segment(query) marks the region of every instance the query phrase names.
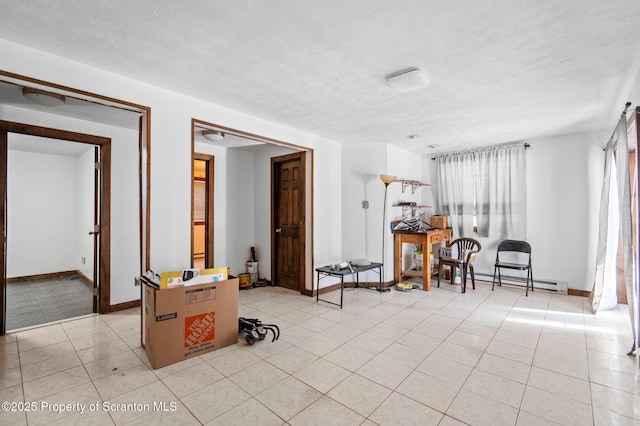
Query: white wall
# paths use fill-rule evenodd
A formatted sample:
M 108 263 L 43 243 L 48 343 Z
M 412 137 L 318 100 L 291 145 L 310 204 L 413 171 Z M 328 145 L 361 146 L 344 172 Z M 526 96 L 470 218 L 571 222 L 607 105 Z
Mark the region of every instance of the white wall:
M 8 154 L 8 176 L 7 259 L 7 277 L 17 277 L 76 270 L 77 177 L 77 159 L 73 157 L 16 151 L 12 150 Z M 12 134 L 8 137 L 12 140 L 30 137 Z
M 151 234 L 150 253 L 152 269 L 159 271 L 181 269 L 190 263 L 191 243 L 190 193 L 191 181 L 191 119 L 194 118 L 227 126 L 270 138 L 313 149 L 315 162 L 313 179 L 315 183 L 313 221 L 315 227 L 313 252 L 316 264 L 327 263 L 332 253 L 341 252 L 341 227 L 340 223 L 341 195 L 334 189 L 340 186 L 341 174 L 339 161 L 341 152 L 339 143 L 321 138 L 262 119 L 182 95 L 138 81 L 10 42 L 0 39 L 0 54 L 3 58 L 2 70 L 151 107 L 151 174 L 150 178 L 151 196 Z M 140 272 L 124 269 L 112 272 L 112 304 L 139 298 L 139 289 L 133 287 L 133 278 Z M 219 215 L 216 220 L 216 239 L 227 240 L 228 234 Z M 215 258 L 226 262 L 225 247 L 219 247 L 216 240 Z M 216 181 L 216 186 L 226 187 L 228 183 L 221 178 Z M 129 211 L 121 210 L 123 215 L 132 215 Z M 311 289 L 310 277 L 305 287 Z M 219 168 L 216 155 L 216 177 Z
M 226 223 L 229 231 L 226 250 L 227 256 L 227 266 L 231 266 L 231 270 L 234 275 L 246 272 L 246 261 L 248 260 L 251 246 L 255 246 L 255 214 L 256 216 L 254 181 L 254 155 L 250 152 L 234 149 L 228 149 L 228 157 L 227 177 L 225 181 L 229 183 L 231 188 L 228 192 L 227 204 L 224 206 L 228 219 Z
M 610 135 L 605 132 L 592 132 L 531 140 L 527 141 L 532 146 L 526 151 L 527 207 L 527 241 L 532 245 L 532 267 L 535 279 L 567 281 L 569 289 L 590 290 L 593 284 L 597 238 L 597 216 L 604 161 L 602 149 Z M 483 247 L 476 261 L 475 270 L 493 275 L 493 265 L 499 238 L 477 238 Z M 423 162 L 426 173 L 435 183 L 435 161 L 425 156 Z
M 382 144 L 375 145 L 363 143 L 356 144 L 345 144 L 342 149 L 342 217 L 343 237 L 342 242 L 343 248 L 342 253 L 335 253 L 331 259 L 331 263 L 362 258 L 375 262 L 380 262 L 382 258 L 381 248 L 384 190 L 384 186 L 379 177 L 379 173 L 387 173 L 386 154 L 386 146 Z M 362 206 L 363 201 L 369 201 L 369 208 L 365 210 Z M 391 216 L 392 212 L 388 210 L 387 219 Z
M 402 193 L 401 183 L 393 183 L 388 187 L 387 202 L 386 223 L 383 224 L 384 183 L 379 178 L 380 174 L 393 174 L 399 179 L 411 179 L 420 180 L 422 175 L 421 157 L 410 152 L 390 145 L 360 143 L 343 145 L 342 184 L 342 200 L 343 246 L 342 257 L 334 255 L 333 262 L 358 258 L 365 258 L 375 262 L 381 262 L 382 256 L 383 225 L 385 242 L 384 255 L 384 281 L 393 281 L 393 238 L 389 225 L 392 219 L 401 217 L 402 209 L 392 206 L 399 201 L 414 201 L 421 205 L 422 192 L 426 189 L 418 189 L 414 195 L 410 189 Z M 359 278 L 374 283 L 378 278 L 375 273 L 369 272 Z M 363 209 L 361 203 L 369 200 L 369 209 Z M 407 246 L 404 251 L 413 253 L 413 248 Z
M 321 266 L 346 257 L 368 257 L 378 261 L 381 245 L 382 210 L 383 184 L 373 178 L 381 173 L 394 174 L 399 177 L 420 179 L 430 175 L 431 159 L 423 159 L 425 170 L 421 172 L 421 160 L 415 155 L 393 147 L 361 145 L 342 145 L 282 125 L 179 94 L 141 82 L 0 39 L 0 54 L 3 59 L 2 70 L 151 107 L 151 266 L 158 271 L 181 269 L 190 264 L 191 120 L 195 118 L 313 149 L 313 250 L 314 266 Z M 532 147 L 527 154 L 529 189 L 529 236 L 534 246 L 534 273 L 541 278 L 566 279 L 572 289 L 590 288 L 594 231 L 589 229 L 598 202 L 593 193 L 600 190 L 591 180 L 597 181 L 602 171 L 593 165 L 598 159 L 598 151 L 605 141 L 589 136 L 574 135 L 531 141 Z M 239 197 L 236 184 L 229 179 L 229 164 L 243 163 L 240 158 L 226 159 L 226 153 L 216 152 L 216 195 L 215 256 L 216 264 L 231 264 L 237 256 L 245 257 L 250 243 L 238 241 L 237 253 L 227 253 L 227 243 L 234 235 L 227 225 L 231 221 L 229 213 L 218 208 Z M 136 268 L 124 267 L 112 272 L 112 304 L 139 298 L 131 280 L 138 272 Z M 478 269 L 491 270 L 496 242 L 487 241 Z M 392 279 L 392 240 L 389 232 L 385 249 L 386 280 Z M 137 206 L 123 201 L 114 224 L 130 215 L 137 217 Z M 265 244 L 262 225 L 256 217 L 253 241 L 258 248 Z M 400 197 L 399 183 L 389 187 L 389 205 Z M 129 244 L 127 231 L 113 235 L 114 241 Z M 370 200 L 370 210 L 364 213 L 361 204 L 364 196 Z M 562 261 L 567 252 L 573 257 L 568 266 Z M 421 189 L 422 200 L 428 199 L 429 190 Z M 573 241 L 572 250 L 568 249 L 563 241 Z M 311 289 L 311 277 L 304 285 Z M 258 209 L 256 188 L 254 208 Z M 366 225 L 360 225 L 366 214 Z M 388 217 L 394 216 L 389 206 Z
M 93 230 L 94 224 L 94 200 L 95 188 L 94 184 L 95 176 L 95 170 L 94 166 L 95 160 L 94 147 L 89 147 L 86 152 L 77 159 L 78 166 L 77 183 L 77 215 L 76 230 L 77 252 L 75 257 L 76 265 L 76 269 L 93 281 L 94 251 L 94 238 L 89 236 L 89 232 Z

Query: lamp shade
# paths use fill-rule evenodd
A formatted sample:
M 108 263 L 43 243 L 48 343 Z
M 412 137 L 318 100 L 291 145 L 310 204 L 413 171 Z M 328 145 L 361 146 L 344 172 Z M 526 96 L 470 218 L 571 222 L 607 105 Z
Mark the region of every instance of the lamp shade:
M 224 135 L 222 132 L 214 130 L 204 130 L 203 129 L 202 134 L 204 138 L 210 141 L 217 142 L 224 140 Z
M 392 183 L 396 180 L 396 176 L 384 174 L 380 174 L 380 179 L 386 184 L 384 185 L 388 185 Z

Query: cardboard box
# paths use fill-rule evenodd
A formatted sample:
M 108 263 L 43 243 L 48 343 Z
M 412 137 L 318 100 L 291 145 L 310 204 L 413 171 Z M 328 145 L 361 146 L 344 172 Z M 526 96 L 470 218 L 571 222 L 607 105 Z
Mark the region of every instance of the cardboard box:
M 430 219 L 430 223 L 432 227 L 439 229 L 446 229 L 448 225 L 447 222 L 447 216 L 431 216 Z
M 143 339 L 146 354 L 154 369 L 237 343 L 238 339 L 238 297 L 239 283 L 237 278 L 228 280 L 175 288 L 159 289 L 145 281 L 143 291 Z

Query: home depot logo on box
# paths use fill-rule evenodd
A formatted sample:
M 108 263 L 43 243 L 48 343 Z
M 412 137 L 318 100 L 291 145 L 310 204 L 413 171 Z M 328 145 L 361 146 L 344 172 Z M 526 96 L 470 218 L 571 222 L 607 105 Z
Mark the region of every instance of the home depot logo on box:
M 184 335 L 185 337 L 184 348 L 215 340 L 215 312 L 209 312 L 185 318 L 185 331 Z

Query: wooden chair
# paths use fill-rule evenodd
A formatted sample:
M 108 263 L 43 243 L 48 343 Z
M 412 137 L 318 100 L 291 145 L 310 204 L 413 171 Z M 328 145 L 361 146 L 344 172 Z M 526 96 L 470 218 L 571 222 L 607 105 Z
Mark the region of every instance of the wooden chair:
M 470 238 L 459 238 L 454 240 L 446 247 L 439 248 L 439 265 L 437 286 L 440 287 L 440 277 L 444 266 L 449 266 L 451 269 L 451 281 L 454 281 L 456 268 L 460 268 L 461 272 L 461 292 L 466 293 L 466 285 L 467 273 L 471 272 L 472 287 L 475 291 L 475 275 L 472 261 L 477 253 L 481 250 L 481 245 L 477 240 Z
M 525 296 L 528 296 L 529 283 L 530 283 L 532 292 L 534 290 L 531 263 L 531 247 L 526 241 L 510 240 L 504 240 L 499 244 L 497 249 L 492 288 L 492 292 L 495 286 L 496 272 L 498 276 L 498 283 L 501 287 L 501 277 L 500 270 L 503 268 L 515 270 L 527 271 L 526 286 Z M 526 255 L 526 262 L 519 262 L 505 261 L 503 255 L 503 260 L 500 259 L 501 253 L 511 253 L 511 256 L 521 254 Z

